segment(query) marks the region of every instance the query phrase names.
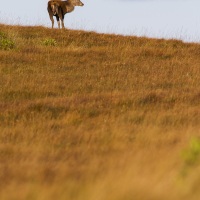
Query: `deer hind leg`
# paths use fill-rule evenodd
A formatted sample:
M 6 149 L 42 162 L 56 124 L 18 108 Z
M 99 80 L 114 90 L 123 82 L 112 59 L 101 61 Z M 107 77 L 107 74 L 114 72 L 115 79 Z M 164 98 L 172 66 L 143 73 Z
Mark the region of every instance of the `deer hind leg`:
M 59 30 L 60 28 L 60 20 L 58 16 L 56 16 L 57 21 L 58 25 Z
M 64 16 L 62 12 L 62 28 L 65 29 L 64 22 Z
M 63 30 L 65 28 L 64 24 L 64 20 L 62 18 L 61 21 Z
M 64 25 L 64 16 L 61 11 L 60 13 L 59 11 L 59 17 L 61 21 L 62 26 L 63 30 L 65 28 Z

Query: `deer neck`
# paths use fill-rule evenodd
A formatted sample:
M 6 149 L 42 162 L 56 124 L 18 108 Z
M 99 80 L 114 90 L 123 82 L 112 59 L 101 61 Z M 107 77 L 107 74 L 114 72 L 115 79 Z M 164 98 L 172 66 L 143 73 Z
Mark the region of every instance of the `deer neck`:
M 66 5 L 67 14 L 68 13 L 69 13 L 73 11 L 75 7 L 72 5 Z

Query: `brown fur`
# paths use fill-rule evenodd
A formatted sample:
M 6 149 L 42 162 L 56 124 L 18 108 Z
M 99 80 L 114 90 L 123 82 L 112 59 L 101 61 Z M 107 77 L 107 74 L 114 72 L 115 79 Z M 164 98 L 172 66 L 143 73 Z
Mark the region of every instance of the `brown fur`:
M 52 29 L 54 26 L 54 21 L 53 16 L 55 16 L 57 20 L 59 29 L 60 27 L 60 20 L 62 24 L 62 28 L 64 28 L 64 17 L 66 13 L 69 13 L 73 11 L 76 5 L 77 6 L 83 6 L 84 4 L 79 0 L 72 0 L 64 1 L 56 0 L 52 0 L 48 2 L 48 6 L 47 8 L 49 15 L 50 19 L 52 22 Z

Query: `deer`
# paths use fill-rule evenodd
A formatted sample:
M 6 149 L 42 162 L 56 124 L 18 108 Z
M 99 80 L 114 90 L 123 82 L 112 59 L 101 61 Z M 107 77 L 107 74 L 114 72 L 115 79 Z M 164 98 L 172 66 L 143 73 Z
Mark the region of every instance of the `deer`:
M 74 11 L 76 5 L 77 6 L 84 6 L 84 4 L 79 0 L 69 0 L 65 1 L 57 0 L 50 0 L 48 3 L 47 8 L 51 22 L 52 22 L 52 28 L 54 28 L 54 21 L 53 17 L 55 16 L 58 24 L 58 28 L 60 29 L 60 22 L 61 20 L 63 30 L 65 28 L 64 23 L 64 17 L 66 13 L 70 13 L 70 12 Z

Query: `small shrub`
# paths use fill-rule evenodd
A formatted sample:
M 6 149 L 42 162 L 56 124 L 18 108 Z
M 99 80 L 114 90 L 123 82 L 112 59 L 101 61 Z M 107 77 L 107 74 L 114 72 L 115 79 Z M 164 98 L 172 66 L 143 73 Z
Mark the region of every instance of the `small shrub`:
M 0 33 L 0 49 L 5 50 L 10 50 L 14 48 L 15 46 L 14 42 L 5 35 L 5 33 L 1 32 Z
M 56 46 L 57 44 L 56 40 L 54 39 L 49 38 L 45 39 L 42 43 L 43 45 L 48 46 Z

